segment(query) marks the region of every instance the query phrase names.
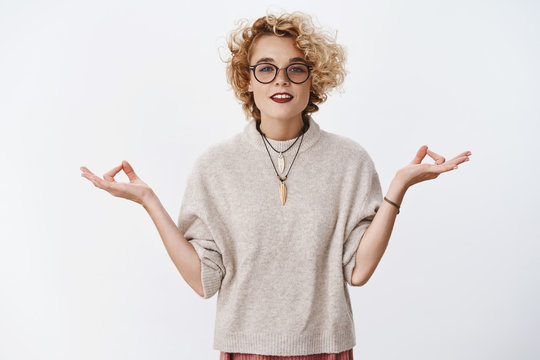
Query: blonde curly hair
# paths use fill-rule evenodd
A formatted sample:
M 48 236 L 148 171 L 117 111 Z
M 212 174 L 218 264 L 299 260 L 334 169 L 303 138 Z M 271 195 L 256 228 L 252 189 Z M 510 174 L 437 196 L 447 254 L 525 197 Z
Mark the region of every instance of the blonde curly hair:
M 314 26 L 311 16 L 299 11 L 284 13 L 278 16 L 271 14 L 261 17 L 251 24 L 247 18 L 237 21 L 238 27 L 230 33 L 227 39 L 227 46 L 230 51 L 231 57 L 225 60 L 227 80 L 234 92 L 235 97 L 240 100 L 247 121 L 251 117 L 260 122 L 261 114 L 255 103 L 253 93 L 248 91 L 250 79 L 250 72 L 249 68 L 250 52 L 257 39 L 263 35 L 274 35 L 294 38 L 298 49 L 304 54 L 307 64 L 313 67 L 309 102 L 301 114 L 305 121 L 308 115 L 319 110 L 318 105 L 326 101 L 328 92 L 336 88 L 340 91 L 347 71 L 344 66 L 346 57 L 344 47 L 336 43 L 335 36 L 320 28 Z

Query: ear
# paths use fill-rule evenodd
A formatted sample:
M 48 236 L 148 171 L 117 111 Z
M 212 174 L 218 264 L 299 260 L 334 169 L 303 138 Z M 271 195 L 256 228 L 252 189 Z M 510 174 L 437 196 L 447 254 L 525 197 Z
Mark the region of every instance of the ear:
M 250 80 L 248 88 L 248 92 L 252 92 L 253 91 L 252 88 L 251 82 Z

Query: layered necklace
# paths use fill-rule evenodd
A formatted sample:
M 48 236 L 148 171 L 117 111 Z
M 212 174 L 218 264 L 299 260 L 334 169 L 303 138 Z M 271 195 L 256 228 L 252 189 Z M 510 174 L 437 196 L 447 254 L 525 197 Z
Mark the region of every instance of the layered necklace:
M 282 205 L 286 203 L 287 191 L 285 182 L 295 160 L 300 148 L 304 135 L 307 130 L 309 126 L 308 121 L 304 119 L 304 125 L 296 139 L 286 150 L 280 151 L 276 150 L 268 140 L 265 134 L 261 131 L 260 126 L 260 120 L 256 120 L 256 127 L 258 131 L 261 135 L 272 164 L 277 176 L 279 180 L 279 194 Z M 292 148 L 300 137 L 300 143 L 287 173 L 283 178 L 279 175 L 283 173 L 285 167 L 285 159 L 282 155 Z M 278 155 L 278 163 L 279 173 L 275 166 L 267 146 L 265 145 L 268 144 Z

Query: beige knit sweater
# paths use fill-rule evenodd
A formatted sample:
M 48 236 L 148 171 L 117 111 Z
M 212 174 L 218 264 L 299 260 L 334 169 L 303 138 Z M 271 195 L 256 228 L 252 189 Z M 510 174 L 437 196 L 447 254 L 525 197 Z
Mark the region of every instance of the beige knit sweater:
M 361 238 L 382 202 L 382 193 L 379 178 L 373 162 L 364 148 L 350 138 L 325 131 L 310 116 L 308 129 L 285 155 L 285 169 L 281 176 L 286 174 L 300 145 L 300 149 L 286 180 L 287 194 L 286 203 L 282 205 L 279 194 L 279 181 L 271 161 L 279 172 L 277 153 L 268 146 L 271 159 L 253 118 L 246 124 L 244 130 L 209 147 L 198 156 L 188 178 L 177 224 L 183 234 L 194 246 L 201 260 L 202 280 L 205 300 L 218 292 L 213 348 L 220 351 L 285 356 L 340 352 L 356 346 L 355 329 L 348 288 L 355 263 L 355 254 Z M 296 139 L 281 141 L 268 139 L 275 149 L 286 150 Z

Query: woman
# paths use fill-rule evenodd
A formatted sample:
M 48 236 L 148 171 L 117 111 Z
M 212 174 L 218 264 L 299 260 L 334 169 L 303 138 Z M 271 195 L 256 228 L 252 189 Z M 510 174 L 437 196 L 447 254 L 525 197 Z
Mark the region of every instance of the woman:
M 398 170 L 383 200 L 378 174 L 372 160 L 364 148 L 349 138 L 324 131 L 311 116 L 326 99 L 327 92 L 342 84 L 345 73 L 343 49 L 328 36 L 314 27 L 308 15 L 297 12 L 279 16 L 269 15 L 257 19 L 253 24 L 241 25 L 229 38 L 228 78 L 249 120 L 243 131 L 211 146 L 198 157 L 189 176 L 177 224 L 173 222 L 150 187 L 141 180 L 127 161 L 112 169 L 101 179 L 84 167 L 82 175 L 112 195 L 129 199 L 143 205 L 156 225 L 171 258 L 188 284 L 203 298 L 209 298 L 219 291 L 214 342 L 214 348 L 221 351 L 221 359 L 269 359 L 273 356 L 283 356 L 287 359 L 352 359 L 355 337 L 351 303 L 347 286 L 362 286 L 371 277 L 385 250 L 405 192 L 412 185 L 456 168 L 458 164 L 469 160 L 470 152 L 463 152 L 449 161 L 422 145 L 410 164 Z M 113 177 L 122 169 L 131 183 L 117 183 Z M 436 164 L 420 164 L 427 154 L 434 159 Z

